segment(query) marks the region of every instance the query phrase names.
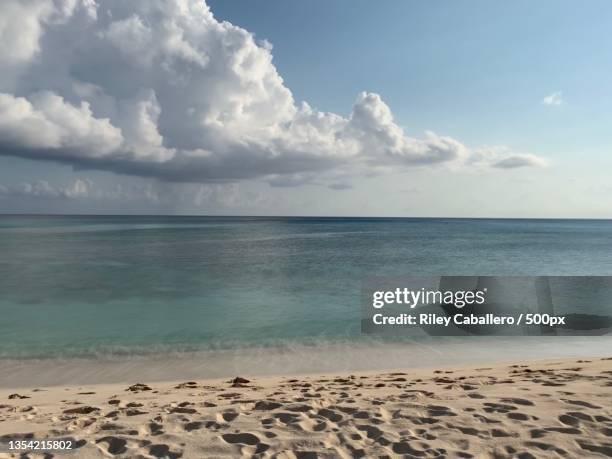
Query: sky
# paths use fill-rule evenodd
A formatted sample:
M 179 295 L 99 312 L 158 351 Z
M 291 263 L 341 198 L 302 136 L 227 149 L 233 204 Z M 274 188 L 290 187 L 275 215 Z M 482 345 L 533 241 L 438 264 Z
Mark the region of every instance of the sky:
M 0 213 L 57 213 L 392 216 L 579 218 L 612 218 L 611 150 L 612 146 L 612 36 L 607 32 L 612 19 L 612 4 L 606 0 L 595 0 L 585 5 L 559 0 L 501 2 L 467 1 L 262 0 L 4 0 L 0 5 L 0 174 Z

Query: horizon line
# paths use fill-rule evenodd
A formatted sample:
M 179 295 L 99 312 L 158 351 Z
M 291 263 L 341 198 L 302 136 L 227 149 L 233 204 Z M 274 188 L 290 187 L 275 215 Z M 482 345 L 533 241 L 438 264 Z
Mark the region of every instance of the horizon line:
M 0 217 L 166 217 L 189 218 L 264 218 L 323 219 L 386 219 L 390 220 L 395 219 L 446 220 L 565 220 L 588 221 L 611 221 L 612 217 L 604 218 L 606 217 L 466 217 L 422 216 L 353 216 L 349 215 L 345 216 L 341 215 L 332 216 L 328 215 L 233 215 L 211 214 L 153 214 L 139 213 L 123 214 L 105 213 L 101 214 L 93 213 L 89 214 L 57 213 L 10 213 L 0 212 Z

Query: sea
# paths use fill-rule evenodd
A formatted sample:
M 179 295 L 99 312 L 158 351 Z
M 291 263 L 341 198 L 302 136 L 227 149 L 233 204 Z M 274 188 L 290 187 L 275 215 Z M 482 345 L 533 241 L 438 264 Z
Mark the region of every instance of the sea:
M 374 368 L 381 356 L 393 354 L 401 362 L 403 349 L 397 342 L 387 343 L 394 350 L 387 352 L 376 339 L 360 333 L 362 279 L 373 276 L 459 276 L 612 275 L 612 221 L 600 220 L 254 217 L 151 216 L 0 216 L 0 361 L 12 363 L 34 360 L 52 367 L 54 361 L 76 359 L 91 362 L 172 356 L 172 360 L 192 359 L 211 369 L 207 362 L 228 362 L 229 356 L 258 354 L 258 366 L 274 360 L 268 371 L 280 371 L 294 364 L 296 370 L 318 370 L 316 361 L 337 352 L 328 367 L 351 361 Z M 411 359 L 423 361 L 419 348 L 431 356 L 443 354 L 439 349 L 457 349 L 455 342 L 415 341 Z M 565 354 L 576 348 L 601 350 L 604 341 L 574 341 L 542 346 Z M 504 341 L 504 353 L 513 345 L 519 359 L 528 349 L 523 340 Z M 470 347 L 472 355 L 484 346 Z M 502 351 L 499 339 L 496 352 Z

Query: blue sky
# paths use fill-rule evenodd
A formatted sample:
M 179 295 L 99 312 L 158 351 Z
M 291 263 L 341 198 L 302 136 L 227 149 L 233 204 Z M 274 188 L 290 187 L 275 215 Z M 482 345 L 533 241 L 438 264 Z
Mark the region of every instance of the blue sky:
M 143 56 L 158 43 L 167 43 L 146 29 L 163 29 L 155 21 L 178 20 L 171 3 L 136 0 L 125 7 L 98 0 L 97 21 L 83 22 L 83 11 L 69 11 L 60 26 L 24 7 L 15 19 L 14 43 L 0 44 L 0 56 L 9 76 L 0 80 L 0 94 L 7 94 L 6 107 L 15 107 L 21 96 L 38 114 L 15 122 L 0 106 L 0 212 L 59 212 L 350 215 L 516 217 L 612 217 L 612 185 L 608 185 L 612 139 L 612 33 L 612 2 L 602 0 L 579 4 L 574 1 L 491 1 L 325 0 L 207 0 L 215 20 L 198 11 L 197 0 L 190 0 L 194 23 L 182 25 L 185 38 L 202 58 L 200 67 L 177 63 L 177 55 Z M 281 132 L 298 121 L 300 101 L 307 101 L 314 111 L 338 114 L 340 125 L 317 133 L 326 137 L 325 144 L 303 144 L 304 131 Z M 69 130 L 78 128 L 59 121 L 50 101 L 36 94 L 43 89 L 62 99 L 64 111 L 72 113 L 85 101 L 91 109 L 90 119 L 77 129 L 96 129 L 103 145 Z M 64 137 L 47 146 L 48 136 L 30 145 L 40 116 L 45 116 Z M 233 53 L 250 52 L 252 67 L 237 75 L 224 67 Z M 38 21 L 42 33 L 32 38 L 39 45 L 15 57 L 15 48 L 27 42 L 25 20 Z M 205 121 L 220 116 L 200 130 L 182 131 L 191 118 L 180 119 L 187 112 Z M 60 53 L 62 39 L 81 44 L 79 60 Z M 172 71 L 169 85 L 177 88 L 186 80 L 193 95 L 170 91 L 160 81 L 168 78 L 168 61 Z M 91 75 L 92 57 L 97 55 L 111 77 Z M 134 132 L 137 114 L 146 105 L 150 109 L 142 129 Z M 216 23 L 224 20 L 254 35 L 256 48 L 235 28 Z M 79 33 L 108 37 L 108 43 L 89 44 Z M 358 145 L 345 151 L 334 141 L 347 136 Z M 190 147 L 178 160 L 164 161 L 185 143 Z M 356 122 L 356 113 L 363 109 L 375 118 Z M 115 25 L 104 19 L 103 8 L 113 9 Z M 443 146 L 443 159 L 436 156 L 442 138 L 452 140 Z M 207 150 L 214 156 L 207 164 L 198 151 Z M 254 107 L 262 113 L 239 118 Z M 311 120 L 308 129 L 323 129 Z M 383 140 L 371 142 L 383 130 Z M 134 53 L 128 62 L 119 58 Z
M 547 152 L 597 150 L 612 144 L 612 56 L 612 35 L 609 31 L 612 17 L 612 3 L 605 1 L 589 1 L 588 8 L 580 7 L 573 1 L 517 1 L 507 2 L 442 0 L 433 2 L 390 0 L 383 3 L 364 0 L 316 0 L 304 2 L 280 0 L 210 0 L 209 4 L 216 17 L 244 27 L 274 45 L 275 64 L 298 100 L 307 100 L 320 109 L 340 113 L 350 107 L 356 93 L 365 89 L 382 94 L 401 124 L 416 132 L 432 129 L 460 138 L 468 143 L 513 145 L 520 148 Z M 563 92 L 564 106 L 554 111 L 540 103 L 542 97 L 557 91 Z

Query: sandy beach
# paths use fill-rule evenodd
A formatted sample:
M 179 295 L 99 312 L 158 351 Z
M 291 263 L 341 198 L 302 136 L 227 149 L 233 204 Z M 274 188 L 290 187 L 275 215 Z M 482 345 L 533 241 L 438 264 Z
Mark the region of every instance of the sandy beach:
M 83 458 L 128 457 L 176 458 L 229 457 L 325 458 L 346 457 L 457 457 L 465 458 L 612 457 L 612 358 L 599 358 L 554 360 L 496 366 L 407 370 L 393 372 L 264 377 L 238 376 L 232 379 L 154 383 L 143 381 L 133 383 L 80 386 L 33 387 L 28 389 L 1 389 L 0 394 L 0 436 L 2 443 L 1 457 L 76 457 Z M 21 451 L 8 452 L 9 440 L 69 440 L 74 448 L 72 452 L 49 451 L 21 456 Z

